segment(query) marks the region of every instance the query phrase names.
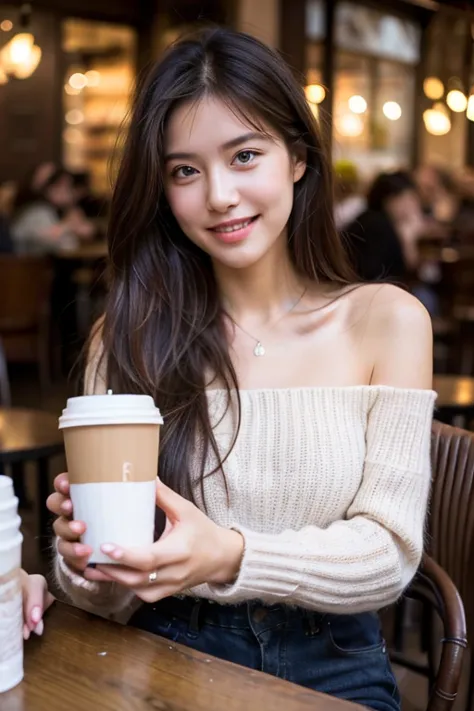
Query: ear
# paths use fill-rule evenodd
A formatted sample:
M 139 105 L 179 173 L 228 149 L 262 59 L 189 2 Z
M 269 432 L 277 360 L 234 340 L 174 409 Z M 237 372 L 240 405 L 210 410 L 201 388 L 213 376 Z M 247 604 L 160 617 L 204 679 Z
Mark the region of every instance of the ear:
M 297 154 L 293 156 L 292 162 L 293 168 L 293 182 L 296 183 L 303 177 L 306 171 L 307 166 L 306 159 L 306 155 Z

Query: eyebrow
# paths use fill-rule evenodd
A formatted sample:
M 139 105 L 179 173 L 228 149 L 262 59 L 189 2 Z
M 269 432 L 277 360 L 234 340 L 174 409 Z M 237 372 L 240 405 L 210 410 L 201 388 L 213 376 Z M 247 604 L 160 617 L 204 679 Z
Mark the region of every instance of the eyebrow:
M 220 150 L 228 150 L 250 140 L 265 140 L 264 134 L 257 132 L 249 132 L 224 143 L 220 148 Z M 174 152 L 165 156 L 165 163 L 174 160 L 189 160 L 197 158 L 197 154 L 182 152 Z

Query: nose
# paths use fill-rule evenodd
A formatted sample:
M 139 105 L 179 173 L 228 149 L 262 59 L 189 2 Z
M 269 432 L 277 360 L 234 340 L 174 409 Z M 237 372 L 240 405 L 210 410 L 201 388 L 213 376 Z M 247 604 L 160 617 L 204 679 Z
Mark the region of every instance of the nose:
M 208 176 L 207 195 L 207 204 L 209 211 L 213 211 L 223 213 L 227 212 L 231 207 L 235 207 L 239 202 L 239 193 L 234 178 L 230 172 L 223 169 L 216 169 Z

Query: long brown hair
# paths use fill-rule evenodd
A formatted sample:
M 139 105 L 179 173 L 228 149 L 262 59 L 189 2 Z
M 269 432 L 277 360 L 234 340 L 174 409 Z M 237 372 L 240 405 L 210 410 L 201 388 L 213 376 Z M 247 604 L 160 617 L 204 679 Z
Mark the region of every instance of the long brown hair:
M 110 287 L 102 333 L 108 385 L 115 392 L 144 393 L 152 395 L 165 417 L 160 456 L 160 478 L 183 495 L 193 499 L 191 480 L 191 460 L 200 457 L 201 487 L 210 446 L 222 467 L 209 416 L 206 395 L 206 378 L 210 374 L 225 387 L 230 403 L 231 391 L 238 390 L 237 377 L 230 358 L 222 308 L 210 257 L 188 239 L 179 227 L 165 199 L 163 165 L 165 127 L 175 107 L 208 95 L 217 96 L 249 123 L 262 129 L 265 124 L 277 131 L 293 154 L 305 156 L 307 167 L 304 177 L 294 186 L 294 203 L 288 226 L 288 250 L 296 271 L 306 279 L 344 285 L 354 280 L 340 239 L 334 227 L 331 171 L 317 125 L 302 90 L 281 57 L 252 36 L 214 27 L 177 42 L 153 68 L 137 93 L 112 201 L 108 236 L 110 256 Z M 196 449 L 197 436 L 204 445 Z

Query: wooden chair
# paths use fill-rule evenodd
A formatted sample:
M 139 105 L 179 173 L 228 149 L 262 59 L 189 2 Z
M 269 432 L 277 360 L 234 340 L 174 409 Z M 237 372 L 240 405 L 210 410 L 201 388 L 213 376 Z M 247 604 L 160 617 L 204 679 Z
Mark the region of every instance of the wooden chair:
M 424 648 L 428 653 L 428 664 L 424 666 L 412 662 L 403 654 L 397 651 L 392 654 L 393 661 L 427 677 L 430 681 L 430 696 L 429 711 L 448 711 L 452 706 L 457 694 L 462 666 L 463 651 L 467 644 L 466 639 L 474 639 L 474 433 L 434 421 L 432 431 L 432 443 L 431 452 L 433 481 L 428 522 L 427 547 L 420 573 L 405 595 L 424 602 L 423 638 Z M 443 627 L 441 662 L 436 669 L 436 660 L 439 644 L 434 635 L 433 610 L 438 611 Z M 473 709 L 474 683 L 474 659 L 471 654 L 470 666 L 468 708 Z
M 463 665 L 464 650 L 467 648 L 466 625 L 463 604 L 454 584 L 446 572 L 429 555 L 425 554 L 419 571 L 414 582 L 406 592 L 404 597 L 422 602 L 424 608 L 437 613 L 442 625 L 442 639 L 433 639 L 433 649 L 429 650 L 429 663 L 425 665 L 413 661 L 403 653 L 394 651 L 390 655 L 392 661 L 428 678 L 429 682 L 429 699 L 426 711 L 450 711 L 457 697 Z M 437 669 L 434 661 L 436 651 L 440 651 Z M 434 650 L 435 644 L 441 650 Z
M 433 485 L 430 508 L 428 552 L 447 573 L 459 591 L 465 607 L 468 640 L 474 639 L 474 433 L 434 421 L 432 433 L 432 457 Z M 469 708 L 473 708 L 474 700 L 474 658 L 471 654 L 469 685 Z
M 0 310 L 0 332 L 7 362 L 33 362 L 38 364 L 41 387 L 43 394 L 50 382 L 50 308 L 52 273 L 50 262 L 46 257 L 34 256 L 0 255 L 0 283 L 1 287 Z

